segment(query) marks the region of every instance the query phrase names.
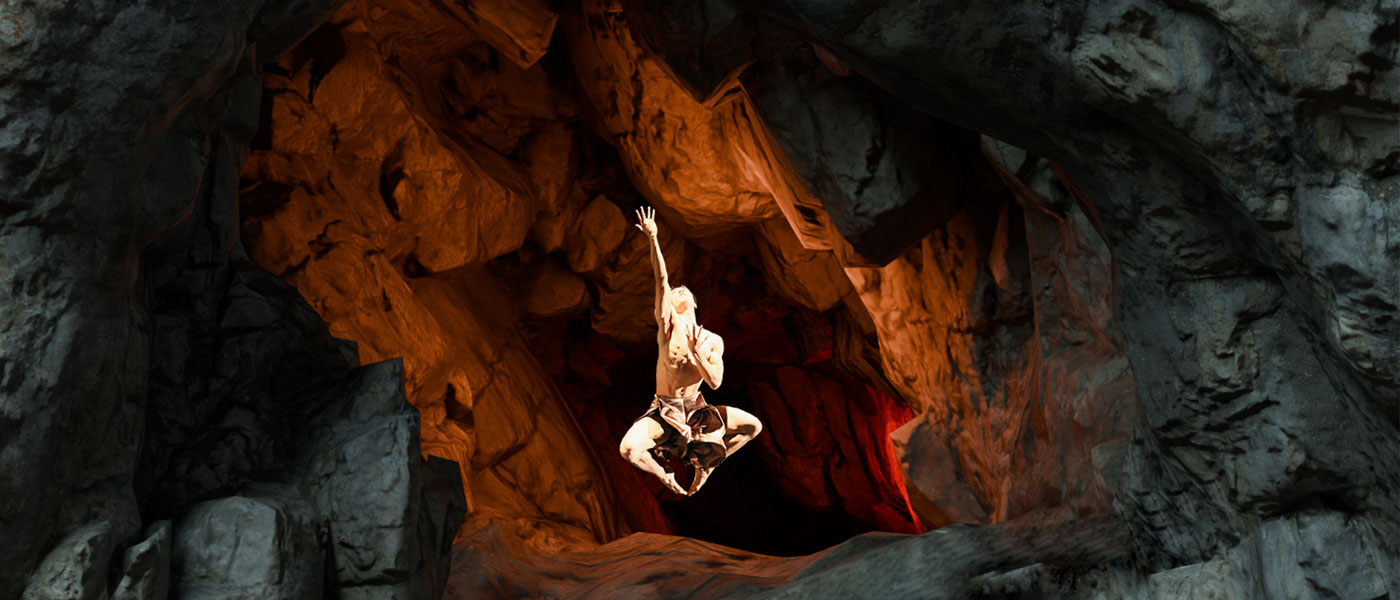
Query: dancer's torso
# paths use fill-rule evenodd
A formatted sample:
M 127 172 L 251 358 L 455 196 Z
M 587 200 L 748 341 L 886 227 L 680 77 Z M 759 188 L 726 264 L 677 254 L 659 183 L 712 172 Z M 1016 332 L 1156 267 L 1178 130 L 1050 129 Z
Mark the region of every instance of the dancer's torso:
M 685 329 L 690 320 L 672 316 L 670 331 L 662 331 L 658 337 L 660 347 L 656 369 L 656 393 L 660 395 L 679 398 L 690 398 L 698 393 L 702 377 L 698 368 L 688 362 L 691 352 L 686 338 Z M 705 332 L 704 337 L 712 334 Z

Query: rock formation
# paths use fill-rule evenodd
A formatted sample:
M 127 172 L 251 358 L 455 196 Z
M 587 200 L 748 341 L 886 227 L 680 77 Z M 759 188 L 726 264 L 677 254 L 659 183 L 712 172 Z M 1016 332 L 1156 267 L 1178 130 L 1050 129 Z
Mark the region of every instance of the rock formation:
M 625 0 L 226 2 L 216 8 L 39 0 L 0 4 L 0 463 L 0 598 L 402 598 L 1221 597 L 1374 598 L 1400 593 L 1400 74 L 1400 7 L 1394 3 L 1046 2 Z M 766 430 L 692 498 L 680 500 L 616 456 L 617 441 L 652 394 L 652 283 L 645 240 L 629 223 L 640 205 L 656 206 L 672 279 L 697 291 L 701 322 L 726 338 L 727 383 L 706 395 L 760 415 Z

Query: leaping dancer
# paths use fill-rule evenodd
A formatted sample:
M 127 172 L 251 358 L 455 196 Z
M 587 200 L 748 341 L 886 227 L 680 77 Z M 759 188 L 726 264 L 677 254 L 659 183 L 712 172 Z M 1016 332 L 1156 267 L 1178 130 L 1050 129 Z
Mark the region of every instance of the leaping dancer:
M 623 438 L 619 450 L 623 457 L 640 469 L 655 476 L 676 494 L 691 495 L 698 491 L 712 472 L 721 462 L 759 434 L 763 425 L 754 415 L 733 407 L 708 405 L 699 391 L 702 381 L 717 389 L 723 380 L 723 339 L 697 324 L 695 298 L 686 286 L 671 288 L 659 242 L 654 209 L 643 208 L 637 211 L 638 227 L 650 238 L 651 260 L 656 283 L 655 300 L 659 353 L 656 369 L 656 391 L 649 411 L 636 421 Z M 695 467 L 695 474 L 688 490 L 680 486 L 673 473 L 658 463 L 653 453 L 663 457 L 684 459 Z

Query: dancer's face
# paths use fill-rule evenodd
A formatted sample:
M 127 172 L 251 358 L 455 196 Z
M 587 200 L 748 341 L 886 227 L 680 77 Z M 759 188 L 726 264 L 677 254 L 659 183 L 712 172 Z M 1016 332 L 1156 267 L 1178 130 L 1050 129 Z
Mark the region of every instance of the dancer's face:
M 695 309 L 695 300 L 693 294 L 686 288 L 682 286 L 672 289 L 671 300 L 673 310 L 679 315 L 688 315 Z

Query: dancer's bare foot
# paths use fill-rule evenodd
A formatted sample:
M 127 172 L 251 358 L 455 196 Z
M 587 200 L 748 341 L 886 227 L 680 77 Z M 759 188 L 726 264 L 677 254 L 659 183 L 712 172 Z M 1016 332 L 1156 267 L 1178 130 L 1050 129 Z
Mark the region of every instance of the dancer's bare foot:
M 661 481 L 673 492 L 679 495 L 687 496 L 694 491 L 689 492 L 680 486 L 673 473 L 666 473 L 664 476 L 660 477 Z

